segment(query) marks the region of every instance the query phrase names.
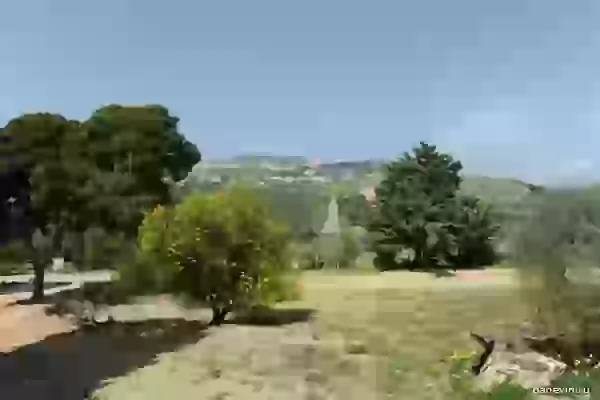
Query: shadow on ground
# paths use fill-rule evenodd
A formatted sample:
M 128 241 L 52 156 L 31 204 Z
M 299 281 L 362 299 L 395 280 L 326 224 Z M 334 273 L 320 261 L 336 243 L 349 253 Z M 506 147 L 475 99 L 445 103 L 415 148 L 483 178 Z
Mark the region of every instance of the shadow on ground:
M 313 317 L 315 311 L 307 308 L 277 308 L 259 307 L 248 312 L 239 314 L 232 317 L 228 322 L 232 324 L 245 325 L 272 326 L 277 326 L 310 321 L 309 320 Z
M 112 305 L 126 304 L 131 300 L 131 296 L 127 294 L 112 282 L 87 282 L 79 287 L 72 287 L 72 285 L 58 284 L 44 287 L 47 289 L 62 287 L 66 289 L 45 295 L 43 299 L 25 299 L 16 301 L 15 304 L 22 305 L 38 304 L 57 305 L 71 299 L 79 301 L 87 300 L 95 304 Z M 14 290 L 13 292 L 22 291 L 20 290 Z
M 7 281 L 9 282 L 0 282 L 0 295 L 10 294 L 14 294 L 22 292 L 30 292 L 33 290 L 33 286 L 31 283 L 17 282 L 13 282 Z M 47 283 L 43 286 L 46 290 L 55 288 L 63 286 L 69 286 L 69 283 Z
M 437 269 L 432 272 L 435 277 L 438 278 L 450 277 L 454 277 L 456 276 L 456 272 L 451 270 L 441 269 Z
M 86 394 L 102 386 L 104 380 L 122 375 L 155 362 L 156 357 L 161 353 L 174 351 L 187 344 L 195 343 L 206 335 L 205 323 L 197 321 L 188 321 L 181 319 L 165 319 L 139 322 L 119 322 L 113 321 L 73 332 L 50 336 L 40 342 L 22 347 L 0 355 L 0 392 L 2 398 L 25 400 L 83 400 Z

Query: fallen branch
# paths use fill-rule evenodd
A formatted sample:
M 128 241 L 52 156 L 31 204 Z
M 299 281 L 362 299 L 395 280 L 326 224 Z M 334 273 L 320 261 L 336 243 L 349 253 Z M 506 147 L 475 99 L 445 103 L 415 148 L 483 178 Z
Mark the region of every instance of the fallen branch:
M 495 347 L 495 341 L 491 339 L 487 340 L 481 336 L 472 332 L 471 331 L 470 335 L 478 344 L 482 346 L 484 350 L 482 354 L 478 357 L 478 362 L 472 365 L 472 371 L 475 375 L 479 375 L 486 363 L 489 358 Z

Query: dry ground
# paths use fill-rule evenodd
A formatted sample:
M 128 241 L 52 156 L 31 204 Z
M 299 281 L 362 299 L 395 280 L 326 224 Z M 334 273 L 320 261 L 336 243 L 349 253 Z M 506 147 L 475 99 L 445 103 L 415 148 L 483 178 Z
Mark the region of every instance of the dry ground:
M 2 372 L 14 367 L 15 358 L 37 362 L 51 358 L 54 364 L 34 377 L 39 389 L 36 399 L 43 399 L 42 391 L 57 393 L 65 400 L 76 399 L 81 390 L 97 386 L 96 398 L 111 400 L 131 399 L 158 400 L 170 397 L 181 399 L 374 399 L 378 398 L 421 399 L 446 399 L 443 359 L 457 349 L 474 348 L 468 337 L 469 329 L 484 333 L 512 331 L 524 315 L 510 270 L 496 270 L 486 275 L 469 274 L 456 278 L 436 278 L 420 273 L 349 274 L 329 273 L 307 273 L 302 277 L 303 301 L 281 305 L 284 310 L 312 308 L 317 311 L 309 320 L 276 326 L 227 325 L 206 330 L 192 321 L 205 318 L 202 312 L 183 311 L 167 301 L 116 307 L 109 311 L 119 320 L 161 318 L 161 324 L 118 324 L 101 332 L 55 335 L 40 343 L 46 348 L 54 341 L 53 353 L 31 356 L 30 346 L 25 346 L 21 355 L 8 354 L 13 363 L 0 364 Z M 4 394 L 9 385 L 17 399 L 29 398 L 13 382 L 30 379 L 26 370 L 19 375 L 0 379 Z M 6 313 L 0 312 L 0 326 L 7 326 Z M 60 386 L 69 384 L 75 387 L 69 394 Z M 15 340 L 0 336 L 0 343 Z

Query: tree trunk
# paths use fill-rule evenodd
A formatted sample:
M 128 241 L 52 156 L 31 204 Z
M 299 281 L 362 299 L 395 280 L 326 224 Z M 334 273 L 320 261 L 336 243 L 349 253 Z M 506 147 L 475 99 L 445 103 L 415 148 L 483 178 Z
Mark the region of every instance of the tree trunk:
M 231 306 L 220 307 L 222 306 L 212 306 L 212 310 L 213 314 L 212 319 L 209 324 L 213 326 L 218 326 L 225 322 L 225 319 L 231 310 Z
M 46 266 L 44 261 L 37 259 L 39 260 L 34 260 L 33 264 L 34 272 L 33 289 L 32 300 L 42 300 L 44 297 L 44 286 L 45 268 Z
M 59 255 L 64 257 L 64 242 L 65 230 L 63 224 L 56 224 L 52 233 L 51 242 L 51 252 L 50 256 L 53 257 Z
M 51 261 L 51 245 L 47 236 L 46 229 L 38 229 L 32 234 L 31 241 L 31 250 L 34 273 L 33 286 L 32 300 L 39 301 L 44 298 L 44 286 L 45 270 Z

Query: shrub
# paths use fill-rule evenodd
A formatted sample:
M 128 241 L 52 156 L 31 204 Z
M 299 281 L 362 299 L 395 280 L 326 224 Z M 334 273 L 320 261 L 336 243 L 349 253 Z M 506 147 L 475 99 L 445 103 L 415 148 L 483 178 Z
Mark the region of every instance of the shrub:
M 175 271 L 168 262 L 161 262 L 158 258 L 153 255 L 146 254 L 138 249 L 132 258 L 122 260 L 117 266 L 117 285 L 119 289 L 132 295 L 160 294 L 170 292 Z
M 25 243 L 21 241 L 12 241 L 0 247 L 0 275 L 8 275 L 18 273 L 24 273 L 26 270 L 26 263 L 29 259 L 30 253 Z
M 130 256 L 135 244 L 134 241 L 126 239 L 124 234 L 110 233 L 99 227 L 92 227 L 81 233 L 70 233 L 66 235 L 64 246 L 65 259 L 73 262 L 77 270 L 83 270 L 106 269 L 115 268 L 122 258 Z
M 269 204 L 273 216 L 279 220 L 285 222 L 289 229 L 290 235 L 296 239 L 300 239 L 320 229 L 327 217 L 327 208 L 329 197 L 326 185 L 303 182 L 296 182 L 292 183 L 282 182 L 271 182 L 258 188 L 257 189 Z
M 359 193 L 360 194 L 350 194 L 338 197 L 338 199 L 340 214 L 352 226 L 367 227 L 369 222 L 372 209 L 370 204 L 364 195 Z
M 331 268 L 339 268 L 342 264 L 343 258 L 344 244 L 339 234 L 323 234 L 315 239 L 314 245 L 316 256 L 318 262 L 317 267 L 322 263 L 322 267 Z
M 265 202 L 255 191 L 241 187 L 234 187 L 207 194 L 193 193 L 172 209 L 158 207 L 145 218 L 139 231 L 139 245 L 142 256 L 152 258 L 152 262 L 135 265 L 130 272 L 135 277 L 143 276 L 153 282 L 158 275 L 162 281 L 158 287 L 182 294 L 189 298 L 207 303 L 213 311 L 213 324 L 220 324 L 233 309 L 282 300 L 288 293 L 291 276 L 286 278 L 290 264 L 286 230 L 271 218 Z
M 531 306 L 533 321 L 540 332 L 551 335 L 564 334 L 567 341 L 575 345 L 579 356 L 587 356 L 593 348 L 595 357 L 600 356 L 600 342 L 597 338 L 600 333 L 600 301 L 598 276 L 600 272 L 600 202 L 597 194 L 584 190 L 547 190 L 539 206 L 523 225 L 518 233 L 516 243 L 511 262 L 519 268 L 524 297 Z
M 357 233 L 352 229 L 345 229 L 339 234 L 323 234 L 313 240 L 312 245 L 301 254 L 301 264 L 304 269 L 339 268 L 344 268 L 355 267 L 357 258 L 362 254 L 362 247 Z
M 357 258 L 361 255 L 362 251 L 360 240 L 356 232 L 350 229 L 342 231 L 340 237 L 342 245 L 342 253 L 340 256 L 340 265 L 344 267 L 355 267 Z
M 482 205 L 479 199 L 471 196 L 461 196 L 457 198 L 457 210 L 454 221 L 449 230 L 456 238 L 457 248 L 458 252 L 456 256 L 451 255 L 448 257 L 451 264 L 462 268 L 475 267 L 483 265 L 493 265 L 498 259 L 493 240 L 498 232 L 499 226 L 493 221 L 492 214 L 492 209 L 490 205 Z
M 317 269 L 318 256 L 314 242 L 314 238 L 312 241 L 295 242 L 292 247 L 294 260 L 298 269 L 303 270 Z

